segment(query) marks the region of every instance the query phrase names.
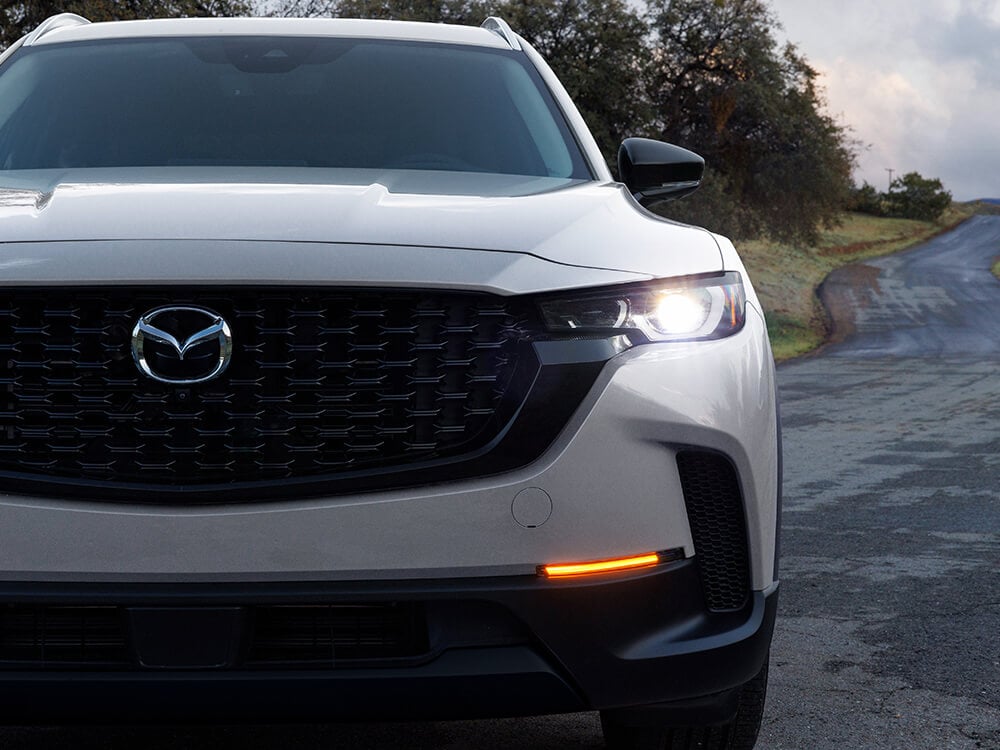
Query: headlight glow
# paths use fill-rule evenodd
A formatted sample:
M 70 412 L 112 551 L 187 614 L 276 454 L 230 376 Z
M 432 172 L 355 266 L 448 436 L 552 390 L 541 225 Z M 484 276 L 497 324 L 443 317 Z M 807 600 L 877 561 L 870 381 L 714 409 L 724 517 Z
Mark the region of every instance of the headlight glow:
M 695 333 L 701 329 L 711 314 L 712 301 L 705 289 L 693 289 L 664 292 L 658 295 L 651 313 L 647 319 L 650 326 L 666 335 L 681 335 Z
M 731 272 L 719 276 L 673 279 L 595 291 L 570 297 L 545 300 L 539 305 L 548 330 L 578 333 L 628 329 L 638 330 L 651 342 L 715 339 L 731 335 L 742 329 L 745 318 L 745 295 L 739 273 Z

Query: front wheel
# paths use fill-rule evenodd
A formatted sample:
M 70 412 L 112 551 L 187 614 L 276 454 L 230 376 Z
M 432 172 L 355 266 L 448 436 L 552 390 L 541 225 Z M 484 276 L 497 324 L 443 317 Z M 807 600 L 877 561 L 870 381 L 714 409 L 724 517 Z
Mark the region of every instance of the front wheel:
M 628 726 L 615 719 L 612 715 L 602 712 L 601 721 L 606 745 L 609 750 L 752 750 L 756 742 L 763 714 L 768 676 L 768 659 L 764 663 L 759 673 L 740 688 L 737 712 L 732 719 L 722 724 L 699 726 Z

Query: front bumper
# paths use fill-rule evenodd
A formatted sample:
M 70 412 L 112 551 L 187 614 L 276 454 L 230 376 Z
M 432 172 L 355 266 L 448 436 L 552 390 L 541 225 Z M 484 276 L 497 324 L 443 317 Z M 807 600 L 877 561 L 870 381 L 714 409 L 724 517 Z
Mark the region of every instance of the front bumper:
M 120 609 L 130 663 L 99 672 L 86 667 L 19 670 L 16 664 L 0 663 L 0 720 L 8 723 L 153 721 L 310 720 L 373 718 L 448 718 L 549 713 L 650 705 L 667 715 L 694 707 L 725 713 L 732 704 L 732 691 L 757 673 L 766 659 L 774 622 L 778 588 L 755 593 L 743 610 L 719 615 L 705 612 L 697 573 L 691 561 L 677 561 L 641 573 L 609 575 L 592 580 L 549 581 L 527 576 L 489 579 L 323 585 L 5 585 L 0 592 L 0 607 L 111 605 Z M 385 659 L 360 668 L 331 656 L 329 663 L 302 669 L 248 667 L 245 658 L 255 637 L 252 616 L 234 619 L 235 627 L 194 626 L 179 632 L 168 627 L 182 611 L 193 626 L 201 613 L 228 611 L 252 612 L 255 607 L 286 604 L 367 604 L 385 602 L 417 604 L 427 616 L 427 653 L 414 660 Z M 234 655 L 223 664 L 198 663 L 192 654 L 223 653 Z M 154 645 L 136 629 L 137 621 L 160 635 Z
M 230 582 L 434 579 L 532 574 L 538 564 L 602 559 L 657 550 L 683 549 L 686 556 L 696 555 L 675 460 L 678 451 L 693 447 L 726 455 L 738 474 L 746 519 L 752 589 L 764 590 L 772 584 L 776 530 L 777 448 L 773 369 L 762 318 L 750 309 L 745 330 L 725 340 L 684 344 L 638 346 L 609 360 L 579 407 L 546 451 L 529 465 L 497 474 L 401 489 L 306 499 L 193 506 L 30 496 L 9 490 L 0 497 L 0 581 L 143 582 Z M 522 514 L 516 507 L 523 491 L 536 498 Z

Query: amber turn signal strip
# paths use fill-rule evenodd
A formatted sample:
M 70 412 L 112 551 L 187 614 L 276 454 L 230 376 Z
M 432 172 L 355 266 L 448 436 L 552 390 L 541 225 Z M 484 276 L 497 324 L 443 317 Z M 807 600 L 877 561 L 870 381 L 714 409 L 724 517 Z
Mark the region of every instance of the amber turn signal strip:
M 543 565 L 539 567 L 539 574 L 549 578 L 561 578 L 630 570 L 654 566 L 660 562 L 660 555 L 654 552 L 630 557 L 579 563 Z

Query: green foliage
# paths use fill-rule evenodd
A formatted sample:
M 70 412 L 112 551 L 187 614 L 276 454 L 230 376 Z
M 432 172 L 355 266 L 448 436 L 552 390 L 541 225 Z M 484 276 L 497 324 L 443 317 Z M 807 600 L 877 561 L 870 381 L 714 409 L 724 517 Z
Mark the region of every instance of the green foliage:
M 875 187 L 865 181 L 861 187 L 853 189 L 847 208 L 851 211 L 868 214 L 874 216 L 886 216 L 887 208 L 884 194 L 878 192 Z
M 938 179 L 928 179 L 915 172 L 911 172 L 893 180 L 890 191 L 885 197 L 888 208 L 888 214 L 895 217 L 931 221 L 937 220 L 952 201 L 952 195 L 944 189 L 942 182 Z
M 342 0 L 328 4 L 328 14 L 341 17 L 433 22 L 473 25 L 477 25 L 489 15 L 486 3 L 479 0 Z M 307 10 L 303 15 L 315 15 Z
M 944 187 L 939 179 L 928 179 L 915 172 L 911 172 L 893 180 L 888 193 L 880 193 L 872 186 L 866 182 L 859 188 L 852 191 L 851 199 L 848 205 L 851 210 L 876 216 L 931 221 L 936 221 L 952 203 L 952 196 Z
M 573 98 L 610 164 L 616 165 L 618 147 L 624 138 L 644 132 L 654 114 L 645 91 L 644 78 L 647 26 L 637 11 L 624 0 L 503 0 L 493 10 L 503 17 L 544 56 Z
M 65 0 L 0 0 L 0 49 L 5 48 L 36 27 L 48 17 L 65 12 L 75 13 L 94 21 L 127 20 L 161 17 L 245 15 L 250 12 L 251 6 L 247 0 Z
M 850 194 L 853 154 L 846 130 L 823 112 L 823 102 L 816 83 L 817 74 L 792 45 L 779 49 L 770 31 L 778 25 L 763 0 L 648 0 L 654 38 L 649 83 L 658 118 L 658 138 L 688 146 L 704 156 L 722 178 L 724 201 L 707 189 L 665 209 L 671 217 L 725 230 L 737 238 L 767 236 L 780 241 L 814 243 L 820 227 L 835 225 Z

